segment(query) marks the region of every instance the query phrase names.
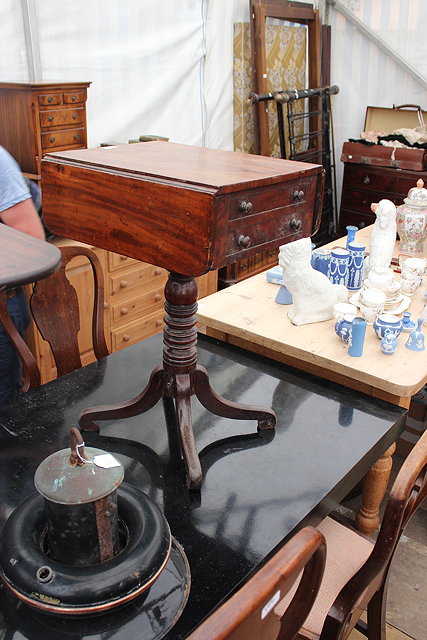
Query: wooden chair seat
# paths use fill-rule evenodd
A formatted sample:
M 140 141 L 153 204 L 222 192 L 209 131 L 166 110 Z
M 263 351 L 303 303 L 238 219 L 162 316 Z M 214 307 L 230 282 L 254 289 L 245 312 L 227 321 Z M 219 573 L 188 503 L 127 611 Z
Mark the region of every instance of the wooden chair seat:
M 407 523 L 427 496 L 427 431 L 421 437 L 403 464 L 391 490 L 376 543 L 327 517 L 317 528 L 325 538 L 327 547 L 327 559 L 324 577 L 316 600 L 297 638 L 309 640 L 346 640 L 354 626 L 371 640 L 386 640 L 386 605 L 389 570 L 397 545 Z M 275 609 L 278 616 L 285 615 L 293 593 L 291 590 Z M 360 615 L 367 608 L 367 624 L 360 621 Z
M 340 591 L 364 564 L 373 550 L 374 542 L 365 538 L 352 530 L 327 516 L 317 528 L 325 538 L 327 551 L 325 570 L 321 585 L 314 605 L 300 631 L 300 636 L 314 640 L 319 638 L 327 615 Z M 282 601 L 276 606 L 275 611 L 277 615 L 282 616 L 286 610 L 296 590 L 299 581 L 297 581 Z

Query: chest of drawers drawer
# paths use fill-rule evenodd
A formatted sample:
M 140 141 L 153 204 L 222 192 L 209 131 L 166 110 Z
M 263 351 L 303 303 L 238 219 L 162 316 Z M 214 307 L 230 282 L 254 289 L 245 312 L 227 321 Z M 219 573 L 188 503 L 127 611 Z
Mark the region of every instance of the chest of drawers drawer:
M 77 91 L 73 92 L 64 92 L 63 95 L 63 103 L 66 104 L 73 104 L 82 103 L 86 101 L 86 92 L 84 91 Z
M 164 325 L 163 319 L 164 311 L 160 310 L 140 317 L 131 322 L 119 327 L 111 329 L 111 347 L 113 352 L 131 345 L 144 339 L 161 331 Z
M 108 252 L 108 267 L 110 272 L 115 271 L 124 267 L 130 267 L 139 265 L 144 264 L 148 266 L 148 263 L 142 263 L 132 258 L 112 252 Z
M 118 301 L 114 297 L 110 305 L 110 324 L 115 326 L 129 321 L 137 317 L 141 317 L 146 314 L 150 314 L 156 311 L 162 310 L 164 305 L 164 282 L 158 282 L 158 286 L 152 289 L 148 288 L 138 292 L 138 295 L 134 295 L 130 297 L 119 296 Z
M 85 118 L 85 111 L 83 107 L 79 107 L 72 109 L 58 109 L 44 110 L 40 111 L 40 124 L 42 128 L 49 127 L 56 127 L 58 126 L 78 124 L 84 122 Z
M 109 275 L 108 291 L 111 296 L 129 292 L 140 287 L 141 285 L 153 287 L 159 287 L 164 286 L 167 276 L 167 271 L 158 267 L 146 263 L 135 261 L 137 265 Z
M 77 146 L 78 147 L 84 142 L 85 134 L 85 129 L 81 127 L 75 129 L 55 131 L 46 132 L 41 134 L 42 144 L 42 148 L 45 150 L 61 147 Z

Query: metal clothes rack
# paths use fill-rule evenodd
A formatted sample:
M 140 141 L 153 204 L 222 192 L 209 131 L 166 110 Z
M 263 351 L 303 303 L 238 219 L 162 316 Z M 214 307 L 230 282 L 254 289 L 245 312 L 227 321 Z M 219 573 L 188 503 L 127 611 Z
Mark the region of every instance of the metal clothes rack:
M 322 212 L 322 220 L 320 228 L 313 241 L 317 244 L 328 241 L 336 236 L 338 211 L 336 197 L 335 155 L 334 148 L 331 97 L 340 91 L 336 85 L 319 88 L 286 91 L 282 90 L 265 94 L 252 93 L 248 99 L 252 104 L 273 100 L 276 104 L 278 129 L 281 157 L 286 159 L 322 164 L 325 169 L 325 188 Z M 308 100 L 308 109 L 301 108 L 301 100 Z M 288 106 L 286 116 L 287 126 L 285 128 L 284 105 Z

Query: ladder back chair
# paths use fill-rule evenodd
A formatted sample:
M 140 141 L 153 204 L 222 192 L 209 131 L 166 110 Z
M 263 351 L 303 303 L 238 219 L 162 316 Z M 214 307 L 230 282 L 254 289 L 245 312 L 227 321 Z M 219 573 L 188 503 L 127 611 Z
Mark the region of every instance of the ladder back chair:
M 104 329 L 104 286 L 102 266 L 96 254 L 88 248 L 79 246 L 66 246 L 60 248 L 62 259 L 59 269 L 49 277 L 35 283 L 29 303 L 32 316 L 40 334 L 50 345 L 59 377 L 82 366 L 78 342 L 78 333 L 80 329 L 80 318 L 77 294 L 66 275 L 66 267 L 71 259 L 78 256 L 84 256 L 88 259 L 92 269 L 94 284 L 94 298 L 92 320 L 92 340 L 94 353 L 98 360 L 109 354 L 105 340 Z M 40 384 L 40 373 L 30 350 L 15 328 L 7 312 L 7 302 L 5 292 L 0 292 L 0 317 L 5 330 L 15 347 L 23 365 L 24 380 L 21 391 L 26 391 Z
M 324 571 L 326 550 L 323 536 L 314 527 L 305 527 L 294 536 L 238 591 L 212 614 L 192 633 L 188 636 L 187 640 L 293 640 L 308 614 L 318 592 Z M 302 576 L 295 596 L 284 615 L 278 616 L 275 612 L 275 605 L 291 588 L 302 571 Z
M 311 640 L 345 640 L 354 627 L 371 640 L 386 640 L 386 609 L 387 587 L 391 563 L 400 538 L 408 522 L 427 495 L 427 433 L 425 431 L 404 462 L 391 489 L 376 542 L 366 538 L 361 534 L 327 517 L 318 527 L 326 539 L 327 557 L 324 577 L 316 600 L 297 638 Z M 277 607 L 278 614 L 286 611 L 292 590 Z M 367 623 L 360 621 L 360 615 L 367 608 Z

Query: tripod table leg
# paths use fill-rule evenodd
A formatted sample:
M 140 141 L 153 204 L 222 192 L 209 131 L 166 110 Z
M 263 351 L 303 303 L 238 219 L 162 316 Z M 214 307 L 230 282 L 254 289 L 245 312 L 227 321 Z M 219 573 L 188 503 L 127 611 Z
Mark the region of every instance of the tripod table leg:
M 131 400 L 111 405 L 104 405 L 92 407 L 84 410 L 79 417 L 79 425 L 84 430 L 90 431 L 99 430 L 96 420 L 108 420 L 131 417 L 145 412 L 152 408 L 160 399 L 163 393 L 163 381 L 164 373 L 163 368 L 160 364 L 152 372 L 148 383 L 141 393 Z
M 203 367 L 198 364 L 193 374 L 193 379 L 194 393 L 206 409 L 219 416 L 228 418 L 246 420 L 258 420 L 258 429 L 271 429 L 275 427 L 276 421 L 276 415 L 273 410 L 268 408 L 237 403 L 227 400 L 218 395 L 210 385 L 208 371 Z

